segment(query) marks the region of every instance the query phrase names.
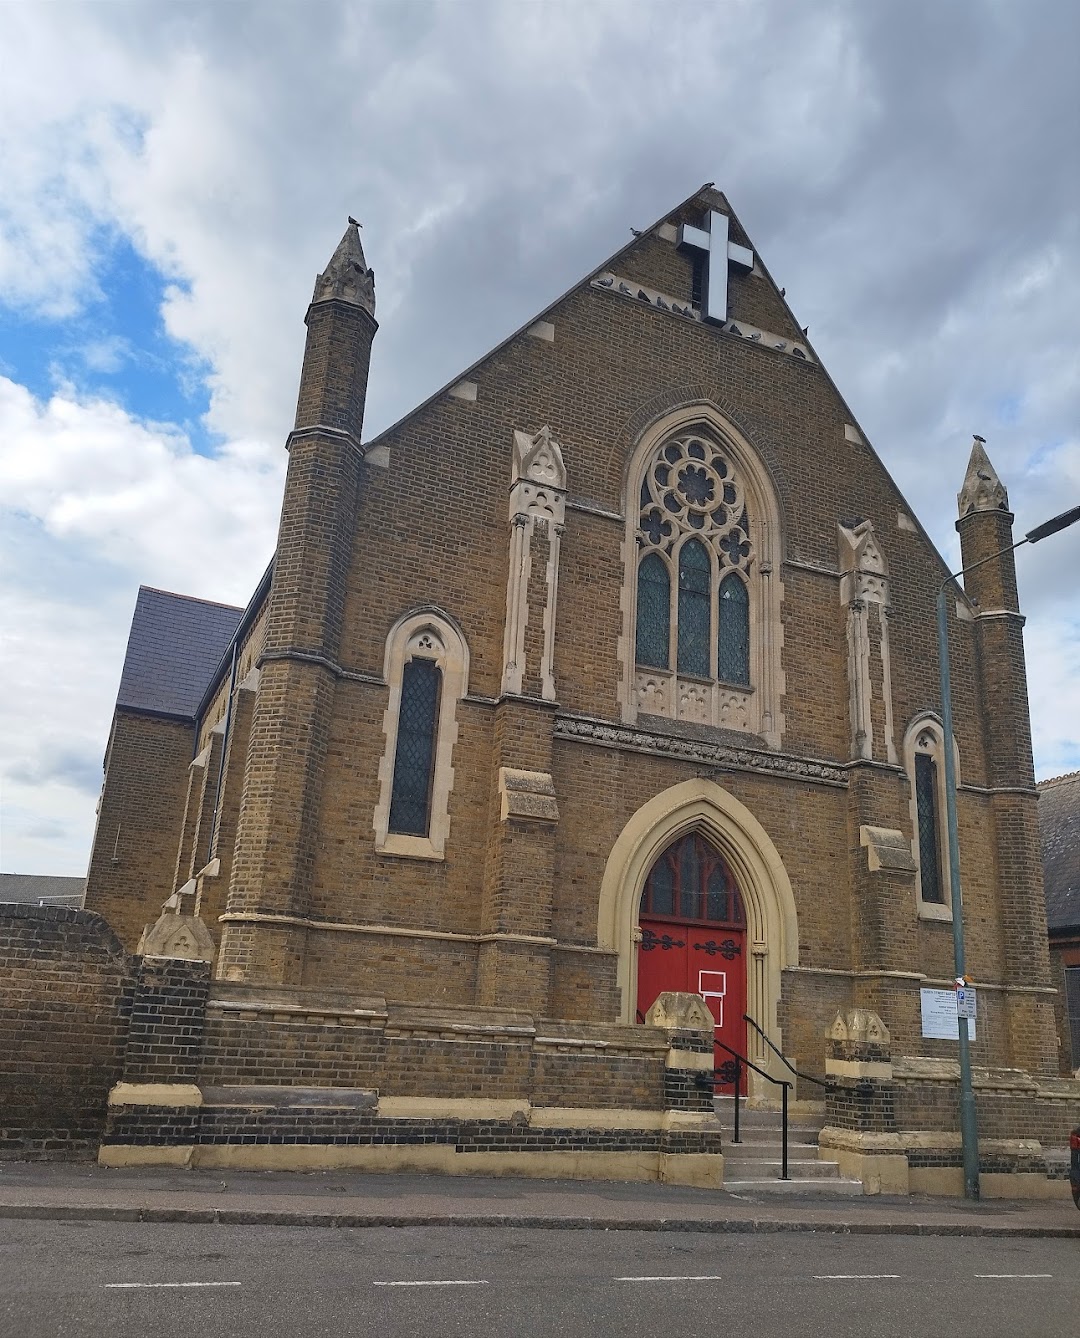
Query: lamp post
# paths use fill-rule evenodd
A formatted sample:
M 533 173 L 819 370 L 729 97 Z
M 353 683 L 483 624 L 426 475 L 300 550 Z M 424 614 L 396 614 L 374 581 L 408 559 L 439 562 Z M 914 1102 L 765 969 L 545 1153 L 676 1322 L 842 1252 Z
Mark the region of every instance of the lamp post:
M 971 571 L 1028 543 L 1035 543 L 1080 521 L 1080 505 L 1037 526 L 1022 539 L 946 577 L 939 587 L 937 598 L 937 621 L 945 763 L 945 783 L 955 977 L 958 981 L 965 976 L 965 958 L 956 800 L 956 776 L 948 641 L 947 590 L 950 584 Z M 960 1081 L 960 1108 L 965 1194 L 968 1199 L 979 1199 L 979 1164 L 976 1115 L 971 1076 L 969 1027 L 968 1017 L 958 1017 Z

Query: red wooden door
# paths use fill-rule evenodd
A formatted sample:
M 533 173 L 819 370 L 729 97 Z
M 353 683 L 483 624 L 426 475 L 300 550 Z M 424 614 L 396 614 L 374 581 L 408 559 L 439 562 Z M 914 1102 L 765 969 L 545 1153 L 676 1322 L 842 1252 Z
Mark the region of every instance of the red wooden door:
M 638 953 L 638 1009 L 639 1021 L 663 990 L 701 994 L 715 1019 L 715 1038 L 740 1053 L 746 1053 L 746 990 L 745 921 L 738 889 L 720 854 L 699 833 L 692 833 L 670 846 L 652 867 L 642 895 L 639 922 L 641 937 Z M 716 1068 L 729 1074 L 726 1080 L 718 1078 L 716 1091 L 733 1091 L 732 1056 L 718 1046 L 715 1053 Z

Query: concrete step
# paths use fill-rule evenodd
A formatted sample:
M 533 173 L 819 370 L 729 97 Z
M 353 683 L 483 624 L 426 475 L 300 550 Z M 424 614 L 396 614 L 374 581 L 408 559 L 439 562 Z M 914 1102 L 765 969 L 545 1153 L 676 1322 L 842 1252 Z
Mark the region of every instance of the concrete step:
M 854 1197 L 863 1195 L 862 1183 L 856 1180 L 838 1179 L 781 1180 L 777 1179 L 741 1179 L 729 1178 L 725 1168 L 724 1191 L 735 1195 L 749 1198 L 792 1195 L 812 1195 L 822 1197 Z
M 740 1106 L 740 1129 L 770 1129 L 779 1132 L 782 1128 L 782 1111 L 769 1108 L 751 1108 Z M 789 1111 L 789 1134 L 797 1130 L 817 1133 L 825 1124 L 824 1112 L 803 1109 Z M 734 1120 L 733 1099 L 720 1097 L 714 1099 L 714 1110 L 726 1127 L 733 1127 Z
M 746 1161 L 779 1160 L 782 1154 L 782 1146 L 779 1139 L 744 1139 L 736 1144 L 728 1137 L 724 1141 L 724 1155 Z M 789 1159 L 813 1160 L 818 1158 L 818 1145 L 816 1141 L 789 1140 L 788 1149 Z
M 740 1139 L 744 1142 L 771 1142 L 779 1146 L 782 1140 L 782 1127 L 778 1124 L 775 1128 L 769 1125 L 757 1124 L 748 1125 L 740 1123 Z M 821 1132 L 818 1127 L 790 1124 L 788 1131 L 789 1146 L 795 1143 L 810 1143 L 816 1146 Z M 725 1134 L 728 1142 L 732 1141 L 734 1134 L 734 1125 L 730 1122 L 721 1118 L 721 1127 Z
M 729 1174 L 735 1178 L 780 1178 L 782 1161 L 778 1156 L 775 1160 L 747 1160 L 725 1153 L 725 1180 Z M 800 1180 L 839 1180 L 839 1167 L 836 1162 L 826 1161 L 815 1158 L 797 1159 L 789 1157 L 788 1169 L 790 1178 Z

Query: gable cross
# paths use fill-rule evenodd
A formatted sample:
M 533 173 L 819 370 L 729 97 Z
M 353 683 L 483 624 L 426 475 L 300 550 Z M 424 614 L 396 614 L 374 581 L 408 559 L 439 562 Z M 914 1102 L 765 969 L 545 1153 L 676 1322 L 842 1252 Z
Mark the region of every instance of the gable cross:
M 702 315 L 705 320 L 721 324 L 727 321 L 727 288 L 728 266 L 734 266 L 744 271 L 753 270 L 754 254 L 751 249 L 737 245 L 729 240 L 729 218 L 724 214 L 712 209 L 708 217 L 708 231 L 686 224 L 681 225 L 678 234 L 678 245 L 681 250 L 703 252 L 706 259 Z

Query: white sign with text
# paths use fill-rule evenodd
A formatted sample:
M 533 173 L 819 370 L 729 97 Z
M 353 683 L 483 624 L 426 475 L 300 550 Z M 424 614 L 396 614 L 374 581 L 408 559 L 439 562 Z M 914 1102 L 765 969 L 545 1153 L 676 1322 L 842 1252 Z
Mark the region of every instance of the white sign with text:
M 932 1039 L 959 1040 L 959 1031 L 956 991 L 952 989 L 941 989 L 921 988 L 921 1006 L 922 1036 Z M 968 1023 L 969 1038 L 974 1041 L 976 1033 L 976 1023 L 973 1016 Z

